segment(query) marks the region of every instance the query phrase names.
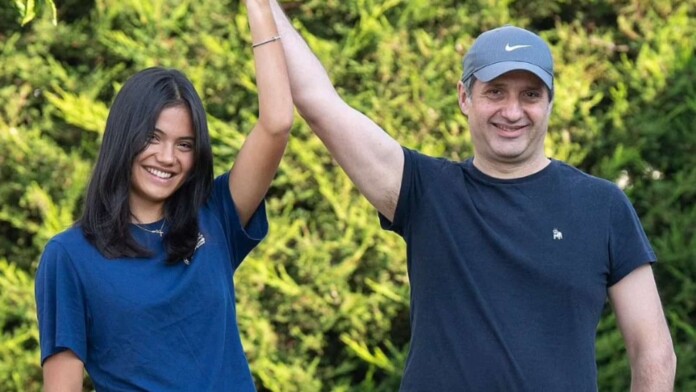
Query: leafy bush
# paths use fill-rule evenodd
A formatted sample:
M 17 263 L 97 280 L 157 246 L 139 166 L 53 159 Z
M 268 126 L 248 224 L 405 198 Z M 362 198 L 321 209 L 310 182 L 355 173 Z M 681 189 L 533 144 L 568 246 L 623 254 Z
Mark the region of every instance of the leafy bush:
M 293 21 L 326 66 L 344 99 L 373 118 L 405 146 L 459 160 L 472 154 L 467 122 L 457 107 L 456 84 L 461 72 L 460 59 L 480 32 L 508 22 L 536 30 L 551 43 L 557 66 L 557 89 L 546 154 L 621 184 L 635 205 L 661 261 L 654 267 L 679 358 L 676 390 L 696 390 L 696 281 L 694 223 L 696 219 L 696 134 L 692 131 L 696 116 L 695 4 L 693 0 L 654 2 L 636 0 L 628 3 L 609 0 L 504 2 L 436 0 L 313 0 L 284 4 Z M 37 341 L 31 278 L 46 239 L 69 226 L 80 213 L 81 199 L 99 144 L 109 103 L 127 76 L 153 64 L 180 68 L 194 81 L 209 114 L 218 174 L 229 168 L 256 115 L 257 105 L 248 28 L 239 3 L 207 0 L 70 0 L 57 4 L 58 23 L 54 26 L 49 8 L 23 27 L 17 1 L 0 4 L 0 200 L 0 261 L 0 285 L 2 337 L 0 348 L 0 390 L 40 390 Z M 278 391 L 392 391 L 397 389 L 409 341 L 408 290 L 404 244 L 396 235 L 380 230 L 376 214 L 301 120 L 296 122 L 288 151 L 268 198 L 271 234 L 248 258 L 236 276 L 239 324 L 258 389 Z M 600 391 L 628 391 L 630 370 L 613 315 L 609 311 L 598 327 L 597 351 Z
M 34 322 L 36 311 L 33 293 L 33 279 L 28 273 L 0 258 L 0 303 L 4 304 L 0 315 L 0 331 L 2 338 L 2 343 L 0 347 L 0 389 L 4 391 L 40 391 L 41 370 L 39 365 L 38 332 Z

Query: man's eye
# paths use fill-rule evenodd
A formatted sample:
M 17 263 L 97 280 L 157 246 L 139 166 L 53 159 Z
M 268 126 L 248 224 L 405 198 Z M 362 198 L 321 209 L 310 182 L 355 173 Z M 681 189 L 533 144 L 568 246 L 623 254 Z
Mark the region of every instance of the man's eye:
M 504 94 L 502 89 L 491 89 L 486 91 L 486 95 L 492 98 L 496 98 L 500 97 Z

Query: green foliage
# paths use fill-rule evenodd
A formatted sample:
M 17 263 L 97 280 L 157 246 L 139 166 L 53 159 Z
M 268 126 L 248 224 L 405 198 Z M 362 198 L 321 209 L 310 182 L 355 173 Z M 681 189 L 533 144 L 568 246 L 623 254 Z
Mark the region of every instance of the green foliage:
M 30 22 L 40 14 L 44 8 L 49 9 L 51 13 L 53 26 L 57 24 L 56 17 L 57 11 L 53 0 L 14 0 L 14 3 L 18 11 L 21 18 L 21 25 L 24 26 Z
M 696 390 L 696 282 L 694 222 L 696 218 L 696 136 L 692 125 L 696 120 L 696 59 L 696 5 L 693 0 L 659 2 L 599 0 L 504 1 L 404 0 L 313 0 L 286 3 L 287 12 L 325 65 L 345 100 L 378 122 L 405 146 L 456 160 L 472 155 L 467 122 L 457 106 L 456 83 L 461 73 L 461 58 L 479 32 L 508 22 L 534 29 L 550 42 L 556 61 L 556 94 L 546 149 L 549 156 L 565 160 L 591 173 L 621 183 L 636 207 L 660 260 L 655 270 L 679 359 L 676 390 Z M 39 391 L 40 375 L 31 277 L 45 242 L 79 216 L 82 195 L 98 148 L 109 104 L 128 75 L 153 64 L 180 68 L 193 80 L 208 110 L 217 174 L 229 168 L 255 118 L 258 109 L 248 28 L 238 3 L 207 0 L 69 0 L 57 3 L 58 25 L 54 25 L 48 12 L 39 12 L 53 1 L 14 1 L 0 5 L 0 261 L 0 328 L 0 390 Z M 302 121 L 296 123 L 286 156 L 268 198 L 271 233 L 236 274 L 239 325 L 258 389 L 273 391 L 396 391 L 408 350 L 409 326 L 408 303 L 409 292 L 403 240 L 380 229 L 376 214 Z M 597 352 L 600 391 L 628 391 L 630 368 L 614 317 L 608 311 L 598 327 Z M 23 25 L 29 4 L 36 8 L 32 23 Z
M 693 84 L 696 77 L 694 4 L 684 3 L 661 7 L 654 6 L 638 10 L 633 8 L 619 20 L 620 27 L 631 39 L 627 44 L 636 50 L 621 54 L 614 70 L 604 76 L 611 85 L 609 89 L 612 104 L 601 106 L 594 115 L 602 125 L 602 133 L 593 142 L 593 147 L 584 163 L 587 169 L 607 178 L 619 180 L 632 200 L 660 260 L 655 269 L 667 318 L 671 328 L 678 359 L 676 390 L 692 390 L 696 388 L 696 331 L 693 327 L 696 323 L 696 269 L 693 262 L 696 258 L 696 179 L 696 135 L 693 131 L 693 125 L 696 121 L 696 89 Z M 607 381 L 605 390 L 628 390 L 628 382 Z M 620 344 L 598 346 L 598 351 L 616 350 Z
M 26 272 L 4 259 L 0 257 L 0 303 L 4 304 L 0 315 L 0 335 L 2 343 L 0 347 L 0 390 L 7 391 L 40 391 L 40 378 L 41 370 L 39 365 L 38 334 L 34 321 L 36 312 L 34 297 L 32 277 Z

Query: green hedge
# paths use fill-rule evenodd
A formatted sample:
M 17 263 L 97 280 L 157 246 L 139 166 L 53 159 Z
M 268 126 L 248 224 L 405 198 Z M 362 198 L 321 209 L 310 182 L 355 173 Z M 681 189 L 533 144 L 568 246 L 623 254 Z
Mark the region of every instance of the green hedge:
M 696 239 L 696 134 L 692 128 L 696 118 L 696 58 L 696 1 L 651 2 L 646 0 L 518 1 L 372 0 L 310 0 L 285 4 L 295 24 L 319 56 L 346 100 L 374 119 L 405 146 L 459 160 L 472 154 L 466 119 L 458 110 L 456 92 L 461 57 L 480 32 L 508 22 L 536 30 L 551 43 L 557 66 L 557 90 L 546 153 L 621 184 L 635 205 L 661 261 L 654 267 L 679 358 L 676 390 L 696 390 Z M 180 68 L 195 82 L 209 113 L 218 174 L 229 168 L 257 112 L 250 39 L 243 8 L 236 2 L 205 0 L 68 0 L 57 3 L 57 24 L 53 24 L 50 6 L 24 26 L 20 0 L 0 3 L 0 299 L 0 390 L 35 391 L 41 389 L 32 278 L 40 252 L 48 238 L 67 227 L 79 214 L 82 195 L 99 144 L 109 103 L 124 80 L 137 70 L 156 64 Z M 236 275 L 239 323 L 254 377 L 261 391 L 392 391 L 397 389 L 408 346 L 408 290 L 404 244 L 396 235 L 380 230 L 376 214 L 298 117 L 288 151 L 267 200 L 272 232 L 250 256 Z M 598 327 L 597 356 L 601 391 L 628 391 L 630 369 L 614 317 L 609 310 Z

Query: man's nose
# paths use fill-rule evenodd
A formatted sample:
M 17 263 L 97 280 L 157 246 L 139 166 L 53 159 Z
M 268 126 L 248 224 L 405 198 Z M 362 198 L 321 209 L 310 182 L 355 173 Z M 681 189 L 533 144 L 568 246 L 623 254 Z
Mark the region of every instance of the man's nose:
M 507 119 L 513 121 L 519 120 L 523 115 L 523 111 L 521 103 L 518 97 L 511 97 L 507 99 L 506 103 L 501 112 L 502 115 Z

